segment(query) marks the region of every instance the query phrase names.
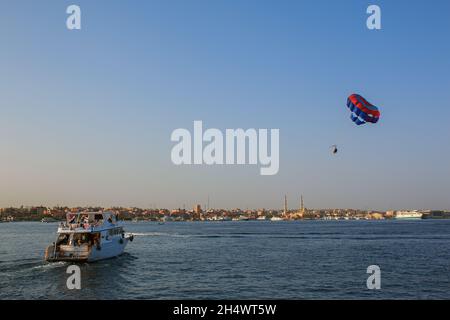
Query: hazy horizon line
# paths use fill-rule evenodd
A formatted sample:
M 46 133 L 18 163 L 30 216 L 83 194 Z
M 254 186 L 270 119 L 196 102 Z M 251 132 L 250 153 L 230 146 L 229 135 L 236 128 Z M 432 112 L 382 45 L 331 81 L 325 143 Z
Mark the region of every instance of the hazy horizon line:
M 111 206 L 97 205 L 63 205 L 59 204 L 55 205 L 46 205 L 42 204 L 38 205 L 23 205 L 17 206 L 12 205 L 6 206 L 0 206 L 0 209 L 5 209 L 12 208 L 16 209 L 25 208 L 35 208 L 39 207 L 50 208 L 67 208 L 71 209 L 76 208 L 90 208 L 113 209 L 130 209 L 132 208 L 146 210 L 175 210 L 179 209 L 188 211 L 195 210 L 195 206 L 184 207 L 151 207 L 131 206 L 115 205 Z M 394 208 L 384 209 L 349 207 L 305 207 L 305 209 L 310 210 L 349 210 L 372 211 L 398 211 L 403 210 L 432 211 L 434 210 L 449 211 L 449 209 L 443 208 L 416 208 L 412 207 L 406 208 Z M 204 210 L 233 210 L 237 209 L 242 210 L 285 210 L 282 206 L 280 208 L 254 207 L 207 207 L 200 204 L 203 211 Z M 300 208 L 293 207 L 286 210 L 290 211 L 295 210 L 300 210 Z

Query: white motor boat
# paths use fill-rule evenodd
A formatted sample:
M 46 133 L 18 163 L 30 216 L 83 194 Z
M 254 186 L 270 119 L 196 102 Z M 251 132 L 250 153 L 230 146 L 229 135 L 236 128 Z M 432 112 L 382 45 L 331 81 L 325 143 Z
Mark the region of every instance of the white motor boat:
M 421 219 L 423 215 L 423 213 L 416 210 L 414 211 L 397 211 L 395 214 L 395 219 Z
M 284 219 L 280 217 L 276 216 L 274 216 L 269 220 L 272 221 L 283 221 Z
M 85 262 L 95 261 L 114 257 L 122 254 L 128 241 L 133 241 L 133 235 L 125 232 L 123 228 L 122 223 L 118 220 L 118 216 L 112 212 L 83 212 L 79 213 L 68 213 L 66 216 L 66 222 L 59 225 L 57 232 L 57 238 L 55 242 L 46 248 L 45 255 L 45 260 L 50 261 L 62 261 Z

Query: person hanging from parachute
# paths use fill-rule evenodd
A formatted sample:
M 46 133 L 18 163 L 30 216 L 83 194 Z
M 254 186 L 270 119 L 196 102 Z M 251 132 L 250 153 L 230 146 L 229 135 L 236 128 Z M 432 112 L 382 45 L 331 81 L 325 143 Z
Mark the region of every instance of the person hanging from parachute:
M 331 148 L 332 153 L 335 154 L 338 152 L 337 145 L 332 145 Z
M 378 108 L 370 103 L 364 98 L 357 94 L 351 94 L 347 100 L 347 106 L 351 112 L 351 116 L 350 116 L 352 120 L 355 124 L 360 125 L 364 124 L 368 122 L 373 123 L 377 123 L 380 117 L 380 112 Z

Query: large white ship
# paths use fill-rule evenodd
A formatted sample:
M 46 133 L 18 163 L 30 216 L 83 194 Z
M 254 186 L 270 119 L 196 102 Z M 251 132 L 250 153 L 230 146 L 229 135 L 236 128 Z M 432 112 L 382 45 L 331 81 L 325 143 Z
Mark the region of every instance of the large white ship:
M 421 219 L 423 214 L 420 212 L 416 210 L 412 211 L 396 211 L 395 215 L 395 219 Z
M 55 242 L 46 248 L 45 255 L 45 260 L 50 261 L 67 261 L 86 262 L 95 261 L 114 257 L 123 253 L 124 249 L 128 242 L 133 240 L 133 235 L 124 232 L 122 224 L 113 212 L 84 212 L 80 213 L 68 213 L 66 216 L 66 222 L 59 225 L 57 232 L 57 238 Z

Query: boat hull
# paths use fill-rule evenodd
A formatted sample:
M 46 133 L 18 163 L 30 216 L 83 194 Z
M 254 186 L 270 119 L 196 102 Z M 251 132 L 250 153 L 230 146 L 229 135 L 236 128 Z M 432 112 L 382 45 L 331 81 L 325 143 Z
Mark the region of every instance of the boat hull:
M 92 248 L 91 252 L 87 260 L 89 262 L 112 258 L 120 255 L 123 253 L 126 246 L 129 240 L 128 238 L 119 239 L 119 240 L 115 239 L 113 240 L 109 243 L 103 243 L 103 244 L 100 249 L 98 248 Z M 120 240 L 122 240 L 122 243 L 120 243 Z
M 92 262 L 101 260 L 108 259 L 119 256 L 123 253 L 126 246 L 129 241 L 132 241 L 133 237 L 128 237 L 117 239 L 117 238 L 107 242 L 103 242 L 101 246 L 95 247 L 91 247 L 86 250 L 69 251 L 61 247 L 60 246 L 56 252 L 54 245 L 48 246 L 45 253 L 45 260 L 49 262 L 57 262 L 61 261 L 70 262 Z
M 409 216 L 395 217 L 396 220 L 418 220 L 422 219 L 422 218 L 421 214 L 420 216 Z

